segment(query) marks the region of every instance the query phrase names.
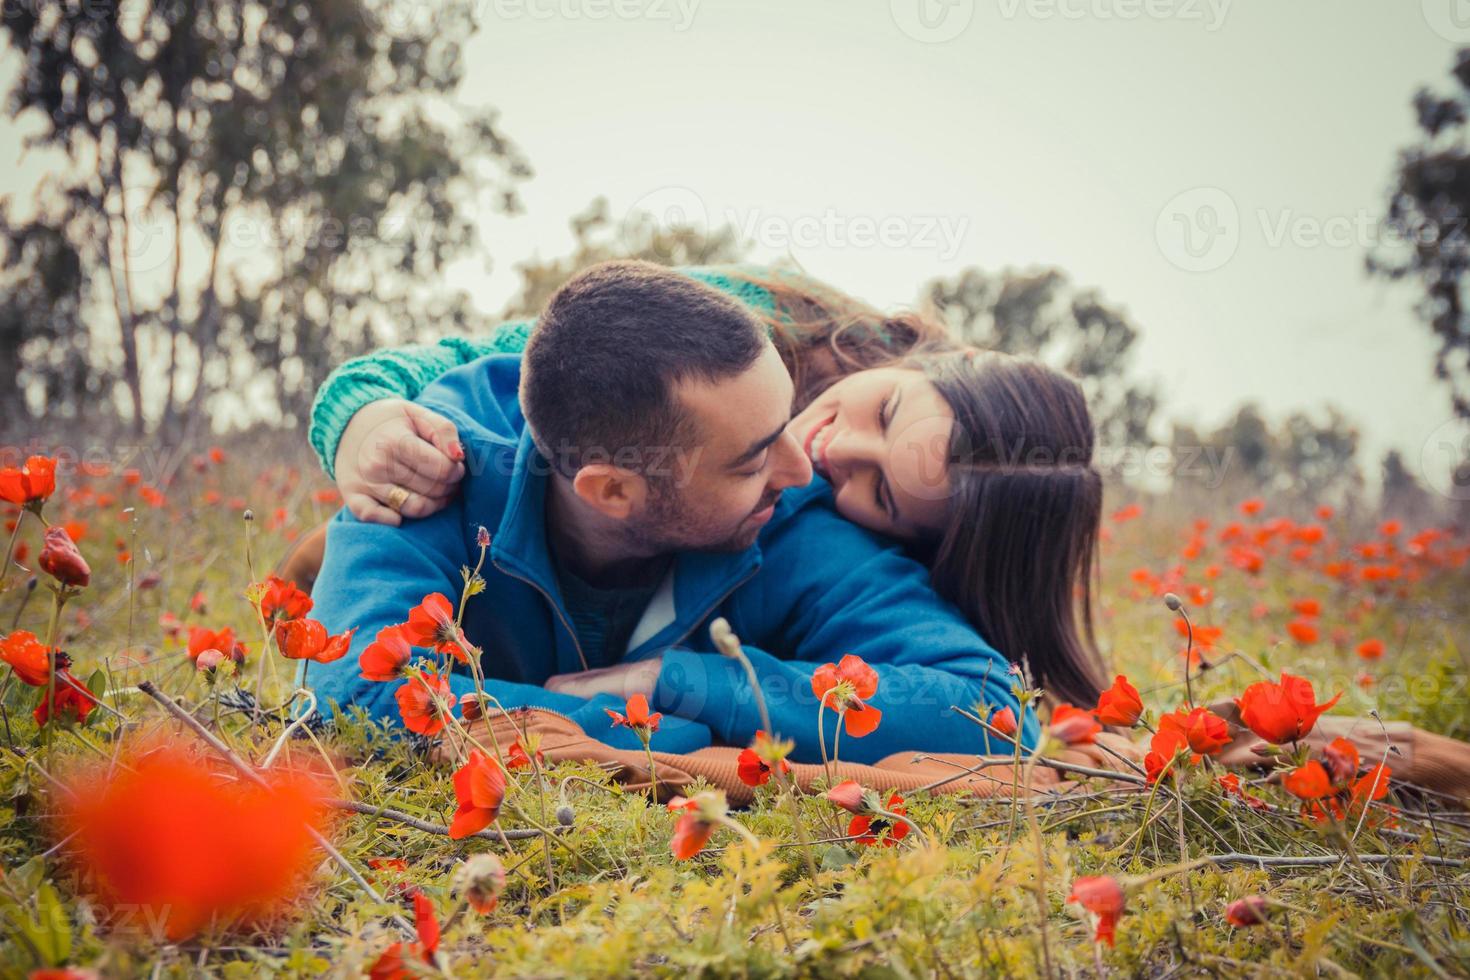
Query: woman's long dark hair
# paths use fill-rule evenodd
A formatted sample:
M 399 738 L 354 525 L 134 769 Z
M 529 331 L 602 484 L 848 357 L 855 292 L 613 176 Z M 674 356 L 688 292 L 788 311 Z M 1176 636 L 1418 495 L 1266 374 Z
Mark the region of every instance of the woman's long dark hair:
M 739 274 L 772 295 L 775 311 L 767 318 L 774 340 L 796 383 L 798 411 L 841 376 L 877 366 L 903 366 L 922 370 L 953 410 L 956 422 L 948 457 L 952 496 L 945 527 L 937 538 L 910 543 L 911 551 L 930 568 L 933 588 L 960 608 L 985 639 L 1014 662 L 1025 661 L 1034 680 L 1054 699 L 1091 707 L 1106 683 L 1104 665 L 1096 649 L 1093 606 L 1103 495 L 1101 476 L 1093 464 L 1094 430 L 1082 390 L 1075 380 L 1036 360 L 958 346 L 937 317 L 911 313 L 889 315 L 796 271 L 745 271 Z

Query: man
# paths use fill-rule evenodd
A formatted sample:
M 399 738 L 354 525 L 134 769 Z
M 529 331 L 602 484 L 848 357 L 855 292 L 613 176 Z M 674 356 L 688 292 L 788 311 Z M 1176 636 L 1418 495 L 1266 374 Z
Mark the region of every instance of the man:
M 713 652 L 709 622 L 724 615 L 744 643 L 778 733 L 796 739 L 798 761 L 818 761 L 813 670 L 852 652 L 874 666 L 881 680 L 872 704 L 884 713 L 877 732 L 842 743 L 842 758 L 869 762 L 901 750 L 985 751 L 984 735 L 949 706 L 1015 706 L 1006 661 L 927 586 L 927 572 L 890 544 L 838 516 L 827 483 L 813 480 L 808 459 L 788 431 L 793 383 L 758 321 L 738 302 L 681 274 L 645 263 L 615 261 L 586 270 L 552 296 L 522 357 L 489 356 L 457 369 L 424 390 L 418 401 L 454 421 L 467 454 L 465 479 L 448 508 L 398 528 L 360 522 L 344 511 L 332 522 L 313 613 L 333 632 L 359 627 L 350 655 L 309 672 L 322 701 L 361 705 L 376 717 L 398 718 L 394 684 L 361 680 L 356 656 L 383 626 L 399 622 L 431 592 L 459 601 L 463 567 L 477 565 L 481 525 L 491 532 L 482 590 L 463 610 L 464 634 L 479 650 L 487 690 L 506 707 L 535 706 L 563 713 L 609 745 L 636 748 L 632 732 L 612 728 L 605 712 L 639 690 L 666 716 L 653 747 L 670 752 L 750 742 L 761 718 L 742 666 Z M 456 696 L 473 691 L 471 677 L 457 670 L 450 680 Z

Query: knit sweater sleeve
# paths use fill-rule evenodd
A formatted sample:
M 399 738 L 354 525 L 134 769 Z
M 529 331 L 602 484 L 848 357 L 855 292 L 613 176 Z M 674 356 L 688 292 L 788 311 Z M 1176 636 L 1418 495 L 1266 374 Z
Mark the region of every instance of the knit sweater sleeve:
M 490 353 L 523 353 L 535 320 L 508 321 L 496 327 L 488 338 L 449 337 L 434 344 L 385 349 L 346 362 L 330 374 L 319 390 L 312 406 L 308 437 L 327 475 L 335 478 L 334 460 L 341 437 L 354 414 L 368 403 L 385 398 L 414 399 L 422 389 L 449 370 Z M 773 314 L 776 306 L 770 293 L 751 279 L 767 273 L 757 266 L 680 267 L 679 272 L 734 297 L 758 313 Z
M 334 460 L 343 432 L 357 411 L 371 402 L 387 398 L 413 399 L 428 385 L 449 370 L 489 354 L 522 352 L 534 320 L 521 320 L 502 323 L 486 338 L 447 337 L 435 343 L 380 350 L 348 361 L 332 372 L 318 391 L 311 410 L 308 438 L 325 472 L 335 479 Z

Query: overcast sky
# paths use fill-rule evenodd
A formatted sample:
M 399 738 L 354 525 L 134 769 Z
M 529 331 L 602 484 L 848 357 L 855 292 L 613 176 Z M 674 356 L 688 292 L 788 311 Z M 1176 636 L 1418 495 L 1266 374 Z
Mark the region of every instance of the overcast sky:
M 1385 447 L 1397 446 L 1436 483 L 1448 462 L 1448 395 L 1432 381 L 1432 336 L 1413 314 L 1414 289 L 1367 279 L 1362 267 L 1390 186 L 1396 152 L 1416 134 L 1409 102 L 1418 86 L 1446 86 L 1457 43 L 1470 43 L 1470 1 L 1400 0 L 1346 4 L 1339 0 L 476 0 L 482 28 L 467 45 L 466 100 L 494 105 L 537 173 L 523 188 L 524 216 L 484 215 L 483 238 L 493 264 L 461 262 L 451 277 L 493 312 L 515 287 L 514 261 L 569 250 L 567 218 L 603 194 L 617 216 L 637 209 L 735 227 L 754 240 L 753 259 L 794 258 L 811 273 L 884 306 L 908 304 L 926 279 L 965 268 L 1057 266 L 1127 310 L 1143 331 L 1138 369 L 1162 382 L 1167 413 L 1203 424 L 1219 423 L 1243 400 L 1258 400 L 1274 415 L 1336 403 L 1362 427 L 1371 471 Z M 35 159 L 0 172 L 0 191 L 25 189 L 44 167 Z M 18 149 L 13 131 L 2 127 L 0 145 Z
M 1055 265 L 1127 309 L 1143 331 L 1139 366 L 1162 381 L 1171 412 L 1204 423 L 1219 422 L 1243 399 L 1257 399 L 1275 414 L 1336 403 L 1361 425 L 1371 459 L 1397 445 L 1414 461 L 1443 438 L 1449 399 L 1431 380 L 1433 340 L 1413 315 L 1414 291 L 1365 278 L 1362 265 L 1390 184 L 1396 151 L 1415 136 L 1410 100 L 1418 86 L 1447 84 L 1457 42 L 1470 43 L 1470 2 L 1445 0 L 1345 3 L 1335 0 L 694 0 L 479 0 L 483 29 L 470 43 L 466 96 L 494 104 L 537 172 L 524 191 L 527 216 L 485 221 L 487 249 L 495 259 L 564 252 L 571 241 L 564 219 L 602 193 L 618 215 L 640 204 L 659 213 L 679 211 L 753 232 L 756 258 L 795 257 L 808 271 L 883 305 L 909 303 L 926 278 L 965 267 Z M 478 265 L 455 277 L 495 308 L 515 283 L 509 261 L 500 261 L 488 278 Z

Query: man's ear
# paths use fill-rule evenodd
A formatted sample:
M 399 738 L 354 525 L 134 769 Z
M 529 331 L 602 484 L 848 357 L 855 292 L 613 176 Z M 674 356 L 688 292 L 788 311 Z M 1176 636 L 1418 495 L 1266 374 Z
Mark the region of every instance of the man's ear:
M 605 463 L 596 463 L 582 466 L 572 480 L 573 490 L 582 501 L 605 516 L 617 520 L 625 520 L 643 506 L 648 492 L 647 481 L 640 473 Z

